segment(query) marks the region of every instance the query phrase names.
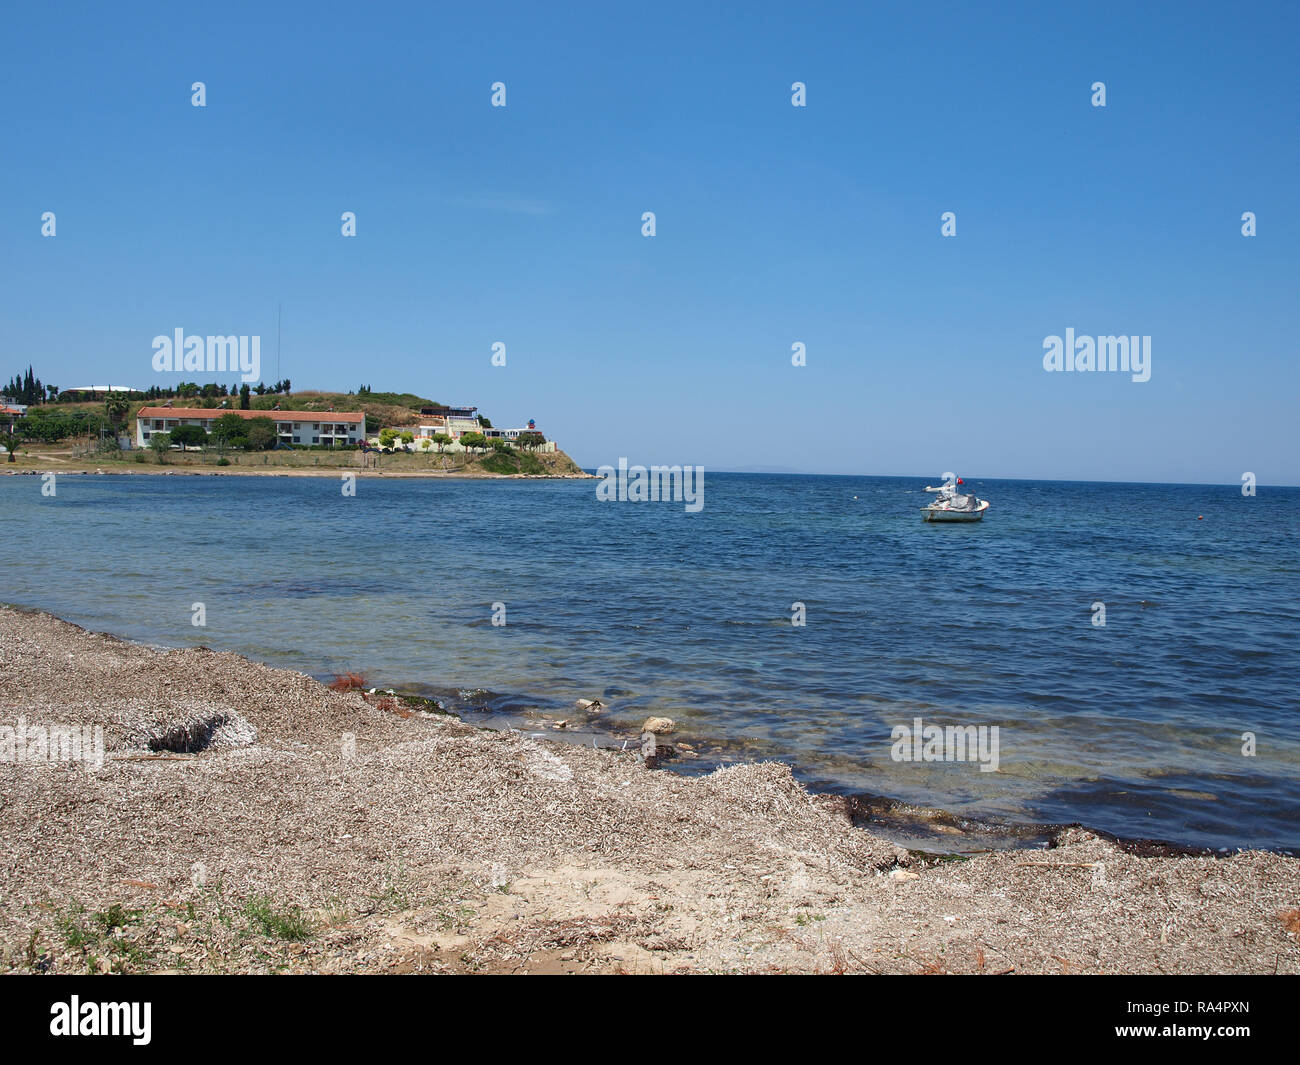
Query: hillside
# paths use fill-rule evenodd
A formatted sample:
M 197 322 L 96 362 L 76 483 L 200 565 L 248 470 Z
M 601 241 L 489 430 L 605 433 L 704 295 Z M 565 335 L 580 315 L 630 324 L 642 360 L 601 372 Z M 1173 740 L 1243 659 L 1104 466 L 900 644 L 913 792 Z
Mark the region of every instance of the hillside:
M 384 428 L 414 425 L 419 423 L 421 408 L 436 405 L 435 401 L 409 393 L 385 393 L 375 392 L 362 395 L 314 390 L 307 390 L 287 395 L 251 396 L 250 408 L 256 410 L 270 410 L 278 405 L 284 410 L 323 411 L 361 411 L 366 414 L 368 431 L 372 433 Z
M 277 404 L 284 410 L 325 411 L 332 408 L 337 411 L 361 411 L 366 414 L 368 431 L 372 433 L 384 428 L 419 424 L 421 408 L 436 405 L 435 401 L 410 393 L 367 393 L 363 395 L 315 390 L 305 390 L 288 394 L 254 395 L 250 397 L 250 409 L 271 411 Z M 168 401 L 178 407 L 184 406 L 208 409 L 219 409 L 223 401 L 231 407 L 238 407 L 238 396 L 211 398 L 197 397 L 144 400 L 131 399 L 127 418 L 134 420 L 140 407 L 165 405 Z M 78 411 L 103 413 L 104 401 L 97 400 L 84 402 L 61 402 L 34 407 L 33 411 L 52 413 Z

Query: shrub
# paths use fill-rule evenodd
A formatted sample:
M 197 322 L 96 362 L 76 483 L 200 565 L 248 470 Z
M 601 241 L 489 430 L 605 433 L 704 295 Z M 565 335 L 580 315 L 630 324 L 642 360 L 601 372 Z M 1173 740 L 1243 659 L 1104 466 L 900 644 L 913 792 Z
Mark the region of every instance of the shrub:
M 514 457 L 500 452 L 493 452 L 479 463 L 480 467 L 489 472 L 499 474 L 511 474 L 519 472 L 519 463 Z

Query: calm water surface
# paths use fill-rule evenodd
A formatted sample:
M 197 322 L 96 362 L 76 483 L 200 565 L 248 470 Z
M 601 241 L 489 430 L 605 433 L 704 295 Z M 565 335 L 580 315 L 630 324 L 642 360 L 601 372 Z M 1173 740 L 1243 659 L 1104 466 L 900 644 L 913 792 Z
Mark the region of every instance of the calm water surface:
M 438 694 L 460 711 L 506 721 L 565 717 L 585 728 L 572 700 L 600 696 L 605 737 L 632 735 L 647 714 L 667 714 L 704 754 L 686 769 L 742 758 L 780 757 L 817 788 L 877 794 L 974 817 L 1022 823 L 1081 822 L 1113 833 L 1198 846 L 1300 848 L 1300 489 L 1262 488 L 1250 499 L 1236 487 L 969 481 L 993 506 L 981 525 L 936 527 L 919 521 L 925 479 L 707 474 L 704 511 L 688 515 L 681 504 L 598 503 L 593 482 L 361 480 L 352 499 L 330 478 L 62 476 L 55 499 L 41 497 L 39 477 L 0 477 L 0 600 L 44 609 L 88 627 L 167 646 L 204 644 L 322 676 L 357 669 L 377 684 Z M 1000 771 L 982 774 L 974 763 L 903 763 L 891 759 L 890 729 L 920 716 L 926 723 L 999 726 Z M 195 601 L 206 604 L 207 628 L 190 626 Z M 807 626 L 790 625 L 792 603 L 806 604 Z M 492 626 L 492 603 L 506 603 L 507 626 Z M 1257 755 L 1242 756 L 1244 732 L 1256 734 Z M 1091 624 L 1096 601 L 1105 602 L 1106 627 Z

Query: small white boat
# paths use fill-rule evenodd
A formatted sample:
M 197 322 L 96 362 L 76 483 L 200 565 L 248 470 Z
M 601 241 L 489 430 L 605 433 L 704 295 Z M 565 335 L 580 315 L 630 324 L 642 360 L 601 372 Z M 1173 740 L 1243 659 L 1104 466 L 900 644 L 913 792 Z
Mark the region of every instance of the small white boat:
M 921 509 L 923 520 L 931 522 L 973 522 L 980 521 L 990 504 L 972 494 L 964 494 L 957 489 L 964 483 L 959 477 L 939 487 L 927 486 L 924 491 L 937 494 L 938 498 L 932 503 Z

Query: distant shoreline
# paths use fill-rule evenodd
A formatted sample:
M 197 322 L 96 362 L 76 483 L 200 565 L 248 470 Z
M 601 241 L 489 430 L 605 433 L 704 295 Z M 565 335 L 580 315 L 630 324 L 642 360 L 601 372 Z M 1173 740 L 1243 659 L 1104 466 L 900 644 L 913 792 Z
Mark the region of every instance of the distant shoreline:
M 0 474 L 12 476 L 39 476 L 48 472 L 64 475 L 93 476 L 143 475 L 162 476 L 327 477 L 337 477 L 344 474 L 352 474 L 360 478 L 417 479 L 528 480 L 577 480 L 594 479 L 594 475 L 588 473 L 524 474 L 520 473 L 500 474 L 483 471 L 410 471 L 339 467 L 317 468 L 268 467 L 260 469 L 234 466 L 193 468 L 148 466 L 141 468 L 94 468 L 68 467 L 51 464 L 45 468 L 5 470 L 0 465 Z
M 541 470 L 501 472 L 483 467 L 482 460 L 496 459 L 492 453 L 474 457 L 456 468 L 445 469 L 431 464 L 440 456 L 403 454 L 381 455 L 369 462 L 362 452 L 306 452 L 298 450 L 235 455 L 226 465 L 218 465 L 213 452 L 175 452 L 164 463 L 143 452 L 127 452 L 121 457 L 78 456 L 69 451 L 25 451 L 14 464 L 0 458 L 0 474 L 14 476 L 43 474 L 181 476 L 250 476 L 337 477 L 348 474 L 358 477 L 535 480 L 593 479 L 594 475 L 585 471 L 562 451 L 540 457 Z

